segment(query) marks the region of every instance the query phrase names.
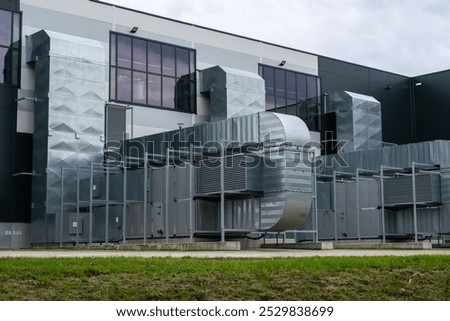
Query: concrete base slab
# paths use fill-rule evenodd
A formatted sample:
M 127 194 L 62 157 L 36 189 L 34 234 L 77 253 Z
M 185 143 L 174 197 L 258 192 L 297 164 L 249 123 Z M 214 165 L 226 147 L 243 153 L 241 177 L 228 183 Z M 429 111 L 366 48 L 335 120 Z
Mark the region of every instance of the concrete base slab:
M 87 247 L 91 250 L 121 250 L 144 251 L 241 251 L 241 246 L 240 242 L 208 242 L 178 243 L 172 242 L 174 243 L 159 243 L 137 244 L 125 244 L 113 245 L 91 246 Z M 86 247 L 80 247 L 80 249 L 86 249 Z
M 333 250 L 333 242 L 302 242 L 300 243 L 290 243 L 268 244 L 264 244 L 261 246 L 262 248 L 283 249 L 289 249 L 310 250 Z
M 432 250 L 432 243 L 427 241 L 425 242 L 421 242 L 413 243 L 415 242 L 387 243 L 367 243 L 369 242 L 354 243 L 340 242 L 334 243 L 334 249 L 341 249 L 350 250 L 354 249 L 373 250 L 379 250 L 377 249 L 384 250 Z

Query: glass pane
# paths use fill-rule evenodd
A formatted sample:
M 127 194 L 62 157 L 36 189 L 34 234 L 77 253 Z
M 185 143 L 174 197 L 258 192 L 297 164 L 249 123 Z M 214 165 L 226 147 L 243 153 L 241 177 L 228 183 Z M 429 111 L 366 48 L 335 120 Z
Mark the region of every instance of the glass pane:
M 306 123 L 309 129 L 316 130 L 317 128 L 316 119 L 315 115 L 319 114 L 318 113 L 318 106 L 316 102 L 316 99 L 318 98 L 312 98 L 313 102 L 310 102 L 308 105 L 308 118 Z
M 297 100 L 300 101 L 305 101 L 306 99 L 306 76 L 301 74 L 297 74 L 296 77 L 297 95 Z
M 112 67 L 110 70 L 110 96 L 111 100 L 116 100 L 116 68 Z
M 270 95 L 266 95 L 266 110 L 272 110 L 275 106 L 275 100 L 274 96 Z
M 13 13 L 13 20 L 14 18 L 13 27 L 13 40 L 12 38 L 13 43 L 16 43 L 20 41 L 20 35 L 21 17 L 19 13 Z
M 133 72 L 133 102 L 144 104 L 146 103 L 146 93 L 147 91 L 146 86 L 147 88 L 146 82 L 147 84 L 146 77 L 146 73 L 138 72 Z
M 276 108 L 276 111 L 275 112 L 283 114 L 286 114 L 286 108 L 284 107 L 280 107 L 282 108 Z
M 195 82 L 196 80 L 196 72 L 191 73 L 189 74 L 189 78 L 190 80 Z
M 117 100 L 128 102 L 132 101 L 131 100 L 131 72 L 130 70 L 118 69 L 117 72 Z
M 18 86 L 19 84 L 19 78 L 18 80 L 19 72 L 19 51 L 17 50 L 11 50 L 10 53 L 12 53 L 11 73 L 11 84 L 14 85 Z
M 286 102 L 286 106 L 289 107 L 293 106 L 295 107 L 297 102 L 295 101 L 297 100 L 291 99 L 287 99 Z
M 320 78 L 315 79 L 317 80 L 317 95 L 319 102 L 320 104 L 320 99 L 319 99 L 322 95 L 321 90 L 321 83 Z
M 275 99 L 276 97 L 276 102 L 275 104 L 277 108 L 286 106 L 286 99 L 283 97 L 276 96 Z
M 196 100 L 197 96 L 196 89 L 196 82 L 192 81 L 190 83 L 190 107 L 189 112 L 196 112 Z
M 295 73 L 293 72 L 286 72 L 286 98 L 295 100 L 296 98 L 296 81 Z
M 148 72 L 161 74 L 161 45 L 157 43 L 152 42 L 148 42 L 147 46 L 148 50 Z
M 10 47 L 12 38 L 11 36 L 12 20 L 12 16 L 11 12 L 0 10 L 0 45 L 6 46 Z
M 176 107 L 175 106 L 175 79 L 173 78 L 163 77 L 163 84 L 162 89 L 163 97 L 162 101 L 163 103 L 163 107 L 172 108 Z
M 190 64 L 189 71 L 191 75 L 191 80 L 195 80 L 196 78 L 196 55 L 194 51 L 189 51 Z
M 176 71 L 177 77 L 181 77 L 189 74 L 189 51 L 185 49 L 177 48 L 176 49 Z
M 3 47 L 0 47 L 0 83 L 5 83 L 5 78 L 4 80 L 5 72 L 5 59 L 7 52 L 8 49 Z
M 189 76 L 178 79 L 176 87 L 177 91 L 177 99 L 176 108 L 177 110 L 188 111 L 190 110 L 191 98 L 191 83 L 189 79 Z
M 284 70 L 276 69 L 275 72 L 275 91 L 276 91 L 275 95 L 279 97 L 285 97 L 286 88 L 285 83 L 285 72 Z
M 162 76 L 149 74 L 148 77 L 148 88 L 147 86 L 148 94 L 148 104 L 154 106 L 161 107 L 161 77 Z
M 117 45 L 118 49 L 117 56 L 118 54 L 117 65 L 120 67 L 131 68 L 131 39 L 132 38 L 119 35 L 117 37 Z
M 302 103 L 300 104 L 299 105 L 299 112 L 298 116 L 305 122 L 309 121 L 308 120 L 307 117 L 307 103 Z
M 110 39 L 110 61 L 111 66 L 115 66 L 117 65 L 116 46 L 116 40 L 117 42 L 116 36 L 115 34 L 111 34 Z
M 286 109 L 286 113 L 290 115 L 297 116 L 297 106 L 295 105 L 289 105 Z
M 171 76 L 175 76 L 175 48 L 171 46 L 166 45 L 162 45 L 162 60 L 163 74 L 166 75 Z
M 274 69 L 269 67 L 264 67 L 263 70 L 263 77 L 265 81 L 265 87 L 267 96 L 268 95 L 273 95 L 275 94 L 274 77 Z
M 317 77 L 307 76 L 307 98 L 310 98 L 317 97 Z
M 147 61 L 146 62 L 147 56 L 147 52 L 146 50 L 147 46 L 146 41 L 137 39 L 133 39 L 133 69 L 139 70 L 142 71 L 146 71 Z

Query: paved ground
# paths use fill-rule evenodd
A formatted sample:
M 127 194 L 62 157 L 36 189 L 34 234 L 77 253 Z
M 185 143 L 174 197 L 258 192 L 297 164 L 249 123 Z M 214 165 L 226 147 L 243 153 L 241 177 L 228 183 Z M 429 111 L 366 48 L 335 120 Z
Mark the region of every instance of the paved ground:
M 5 258 L 9 257 L 16 258 L 22 257 L 37 258 L 42 258 L 57 257 L 61 258 L 68 257 L 142 257 L 146 258 L 155 257 L 172 257 L 176 258 L 187 257 L 212 258 L 264 258 L 287 257 L 310 257 L 319 256 L 323 257 L 330 256 L 400 256 L 423 255 L 450 255 L 450 249 L 416 250 L 324 250 L 320 251 L 310 250 L 285 250 L 260 249 L 248 251 L 141 251 L 101 250 L 97 251 L 89 250 L 0 250 L 0 258 Z

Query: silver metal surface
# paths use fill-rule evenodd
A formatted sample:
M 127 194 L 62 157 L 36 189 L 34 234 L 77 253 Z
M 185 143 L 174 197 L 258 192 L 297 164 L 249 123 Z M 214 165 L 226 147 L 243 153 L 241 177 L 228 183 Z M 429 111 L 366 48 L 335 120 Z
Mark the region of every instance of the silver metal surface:
M 161 146 L 164 141 L 172 142 L 176 136 L 184 140 L 185 145 L 190 142 L 187 138 L 191 133 L 195 133 L 195 142 L 201 146 L 212 142 L 226 145 L 234 141 L 240 146 L 246 143 L 251 143 L 264 148 L 261 155 L 263 164 L 262 175 L 252 174 L 260 169 L 252 168 L 247 170 L 247 177 L 240 177 L 242 184 L 236 184 L 237 182 L 233 177 L 233 170 L 245 174 L 242 168 L 225 168 L 225 190 L 231 190 L 241 187 L 245 190 L 253 189 L 262 190 L 264 196 L 260 199 L 261 205 L 261 219 L 260 230 L 283 230 L 291 221 L 289 230 L 301 224 L 309 213 L 311 201 L 311 169 L 302 161 L 309 154 L 301 149 L 282 149 L 280 154 L 279 144 L 285 144 L 303 147 L 310 141 L 309 131 L 303 121 L 293 116 L 265 112 L 256 114 L 243 116 L 195 126 L 161 134 L 147 136 L 132 140 L 146 146 L 149 142 L 153 142 L 156 154 L 162 154 Z M 220 161 L 216 167 L 200 167 L 197 192 L 203 194 L 220 192 Z M 263 178 L 262 189 L 257 188 L 261 177 Z M 245 131 L 240 130 L 248 124 L 252 125 Z
M 239 155 L 227 156 L 225 158 L 224 177 L 223 181 L 224 185 L 224 191 L 231 192 L 240 192 L 262 191 L 261 181 L 262 167 L 262 161 L 258 155 L 251 155 L 237 154 Z M 220 193 L 222 180 L 221 171 L 222 162 L 217 159 L 215 160 L 209 160 L 201 161 L 197 170 L 197 184 L 196 193 L 199 194 Z M 252 165 L 257 163 L 259 165 Z
M 340 165 L 334 162 L 333 166 L 322 166 L 318 171 L 323 175 L 333 175 L 335 171 L 345 172 L 356 177 L 358 169 L 370 170 L 379 174 L 372 177 L 371 184 L 376 184 L 380 191 L 378 205 L 372 205 L 367 208 L 361 202 L 360 211 L 360 238 L 366 238 L 377 237 L 366 228 L 377 225 L 371 218 L 368 222 L 363 220 L 365 215 L 377 211 L 372 208 L 380 207 L 380 234 L 383 243 L 392 235 L 407 238 L 412 234 L 415 240 L 428 236 L 437 237 L 438 233 L 450 231 L 449 207 L 447 205 L 450 199 L 446 197 L 450 184 L 448 172 L 450 163 L 450 141 L 436 141 L 394 146 L 389 146 L 368 151 L 353 151 L 339 154 L 339 158 L 343 160 Z M 328 214 L 320 209 L 330 208 L 327 194 L 320 193 L 321 187 L 319 183 L 318 195 L 320 221 L 325 222 Z M 327 231 L 333 226 L 330 221 L 321 227 L 321 237 L 328 236 Z M 332 164 L 330 160 L 337 155 L 328 155 L 320 157 L 324 164 Z M 352 216 L 352 201 L 345 206 L 346 213 Z M 413 164 L 416 172 L 415 181 L 415 188 L 413 188 L 412 170 Z M 353 235 L 346 232 L 348 236 Z M 361 197 L 361 188 L 359 192 Z
M 201 86 L 200 91 L 204 93 L 208 93 L 210 97 L 210 103 L 211 121 L 216 121 L 238 116 L 243 116 L 248 114 L 252 114 L 265 111 L 265 87 L 264 80 L 258 74 L 230 68 L 221 66 L 216 66 L 201 71 L 200 77 L 201 79 Z
M 378 180 L 372 177 L 361 177 L 359 183 L 355 179 L 352 175 L 342 175 L 338 172 L 336 172 L 335 184 L 332 177 L 320 177 L 318 178 L 327 181 L 319 181 L 317 185 L 318 213 L 317 223 L 319 236 L 320 240 L 349 240 L 353 239 L 357 240 L 359 235 L 361 239 L 372 238 L 377 238 L 381 235 L 380 212 L 378 208 L 380 203 L 379 184 Z M 303 225 L 299 226 L 299 231 L 308 231 L 312 228 L 314 230 L 314 217 L 310 216 Z M 306 235 L 297 235 L 297 240 L 311 240 Z M 359 212 L 356 194 L 357 188 L 359 188 Z M 359 224 L 358 221 L 358 211 L 359 213 Z
M 415 201 L 424 205 L 431 205 L 441 203 L 441 198 L 440 175 L 438 174 L 424 173 L 417 173 L 414 179 L 413 175 L 392 177 L 384 179 L 384 194 L 385 206 L 391 206 L 412 205 Z M 414 180 L 416 184 L 412 184 Z
M 329 96 L 329 112 L 335 112 L 336 116 L 336 137 L 338 141 L 347 141 L 342 147 L 342 151 L 346 152 L 358 150 L 369 150 L 382 147 L 381 107 L 380 103 L 372 97 L 345 91 L 331 93 Z
M 363 168 L 367 170 L 372 170 L 379 171 L 381 164 L 388 167 L 405 168 L 410 168 L 413 162 L 432 165 L 440 165 L 440 169 L 450 168 L 450 141 L 439 140 L 437 141 L 423 142 L 411 144 L 392 146 L 375 149 L 368 151 L 356 151 L 341 153 L 340 157 L 346 163 L 341 166 L 331 160 L 337 156 L 333 155 L 325 155 L 320 157 L 324 164 L 333 164 L 333 166 L 322 166 L 317 170 L 321 174 L 325 174 L 332 175 L 333 170 L 352 173 L 355 173 L 357 168 Z
M 30 243 L 30 224 L 24 223 L 8 223 L 0 222 L 0 249 L 22 249 L 28 247 Z
M 194 149 L 188 140 L 191 156 L 181 153 L 185 146 L 176 140 L 176 131 L 135 139 L 126 143 L 137 143 L 158 142 L 159 146 L 156 153 L 143 154 L 142 160 L 150 159 L 149 169 L 135 158 L 139 154 L 125 155 L 125 167 L 114 168 L 89 165 L 78 173 L 80 177 L 80 193 L 75 198 L 86 226 L 92 226 L 92 235 L 84 231 L 78 236 L 81 242 L 95 242 L 100 239 L 107 242 L 126 241 L 130 239 L 151 237 L 168 239 L 176 236 L 217 235 L 223 240 L 228 233 L 240 235 L 260 231 L 282 231 L 295 228 L 303 222 L 310 212 L 311 200 L 311 170 L 303 158 L 308 156 L 308 151 L 292 144 L 307 143 L 309 132 L 301 120 L 296 117 L 263 113 L 234 118 L 210 124 L 198 125 L 194 128 L 199 135 L 195 138 L 201 147 L 205 142 L 204 138 L 221 137 L 215 131 L 225 130 L 227 141 L 231 142 L 234 138 L 232 129 L 235 124 L 256 122 L 255 133 L 247 131 L 246 136 L 258 138 L 257 142 L 251 142 L 254 149 L 234 151 L 240 144 L 233 145 L 233 149 L 221 149 L 219 154 L 204 154 L 205 149 Z M 272 141 L 263 136 L 270 133 L 269 127 L 274 129 L 276 140 Z M 172 148 L 164 150 L 164 154 L 158 154 L 163 149 L 165 138 Z M 72 200 L 66 199 L 62 206 L 65 213 Z M 183 135 L 195 131 L 191 128 L 180 129 Z M 149 201 L 148 218 L 144 217 L 144 207 Z M 72 239 L 62 228 L 65 243 Z M 296 130 L 296 134 L 288 135 L 286 126 Z M 219 166 L 209 167 L 204 165 L 212 162 Z M 285 144 L 286 136 L 291 141 Z M 263 118 L 265 128 L 260 124 Z M 130 149 L 134 154 L 136 149 Z M 199 161 L 198 156 L 204 157 Z M 159 157 L 156 162 L 155 155 Z
M 44 229 L 41 224 L 44 216 L 50 213 L 60 213 L 61 187 L 61 167 L 75 168 L 77 164 L 85 165 L 92 161 L 99 162 L 102 157 L 102 146 L 101 137 L 104 137 L 104 103 L 106 98 L 105 81 L 106 68 L 105 63 L 105 52 L 103 46 L 97 41 L 42 30 L 32 35 L 27 38 L 27 62 L 35 64 L 35 91 L 36 95 L 35 122 L 35 129 L 33 139 L 33 169 L 37 177 L 33 181 L 33 202 L 35 206 L 32 213 L 32 227 L 33 233 L 31 242 L 41 243 L 46 241 Z M 71 176 L 66 177 L 68 181 L 72 180 L 71 188 L 65 188 L 65 198 L 74 198 L 76 191 L 76 172 Z

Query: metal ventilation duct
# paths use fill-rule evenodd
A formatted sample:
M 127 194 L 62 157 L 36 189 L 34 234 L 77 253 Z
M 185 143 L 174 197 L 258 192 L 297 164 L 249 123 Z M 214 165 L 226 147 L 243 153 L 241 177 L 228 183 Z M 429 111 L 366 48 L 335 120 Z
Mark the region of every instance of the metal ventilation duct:
M 127 145 L 126 152 L 128 156 L 140 156 L 135 154 L 140 149 L 135 146 L 153 147 L 152 153 L 158 155 L 165 155 L 165 147 L 169 144 L 175 151 L 185 149 L 195 142 L 197 146 L 205 146 L 211 143 L 223 143 L 228 144 L 235 141 L 234 146 L 241 146 L 245 144 L 251 144 L 258 147 L 256 152 L 261 159 L 261 168 L 248 169 L 236 167 L 228 168 L 225 189 L 232 190 L 237 193 L 242 192 L 239 200 L 231 200 L 233 205 L 228 206 L 231 212 L 226 214 L 231 216 L 242 209 L 252 207 L 255 202 L 254 196 L 246 200 L 244 191 L 253 190 L 260 191 L 263 195 L 255 200 L 259 203 L 259 217 L 254 217 L 255 230 L 270 231 L 280 231 L 296 228 L 304 222 L 310 211 L 311 197 L 311 169 L 303 160 L 308 157 L 306 152 L 301 148 L 311 141 L 308 128 L 302 120 L 294 116 L 265 112 L 238 117 L 215 122 L 202 124 L 169 132 L 147 136 L 127 141 Z M 220 166 L 214 167 L 200 167 L 198 171 L 198 188 L 202 195 L 218 193 L 219 187 L 219 178 Z M 211 217 L 211 213 L 200 209 L 197 213 L 197 220 L 202 222 L 209 221 L 204 215 Z M 234 158 L 227 159 L 227 163 L 233 163 Z
M 35 95 L 37 99 L 34 115 L 35 130 L 33 137 L 33 170 L 36 174 L 33 178 L 33 195 L 32 230 L 31 243 L 46 242 L 46 226 L 52 226 L 47 214 L 60 212 L 61 186 L 61 168 L 73 168 L 79 165 L 85 165 L 91 162 L 99 162 L 102 158 L 104 130 L 105 86 L 105 78 L 106 70 L 104 47 L 97 41 L 42 30 L 32 35 L 27 38 L 27 63 L 35 64 Z M 66 188 L 67 196 L 73 192 L 73 188 Z
M 382 134 L 381 111 L 381 105 L 377 100 L 370 96 L 363 95 L 345 91 L 331 93 L 329 96 L 329 112 L 334 112 L 336 115 L 336 140 L 346 143 L 342 147 L 342 151 L 349 152 L 359 150 L 370 150 L 382 147 Z
M 201 86 L 200 91 L 209 95 L 210 99 L 211 121 L 216 121 L 226 119 L 232 117 L 245 115 L 265 111 L 265 89 L 264 80 L 257 74 L 220 66 L 216 66 L 201 71 Z

